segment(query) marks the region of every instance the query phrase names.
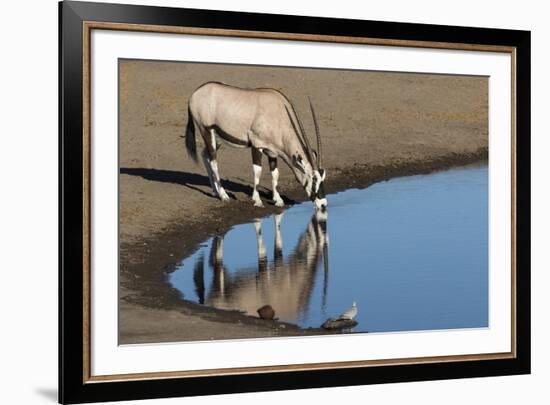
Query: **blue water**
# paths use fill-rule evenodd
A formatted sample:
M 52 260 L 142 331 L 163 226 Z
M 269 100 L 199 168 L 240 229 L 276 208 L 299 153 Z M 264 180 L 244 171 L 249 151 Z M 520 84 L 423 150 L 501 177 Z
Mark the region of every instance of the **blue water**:
M 169 277 L 169 283 L 180 291 L 184 299 L 224 309 L 237 309 L 257 317 L 256 309 L 266 304 L 271 305 L 279 319 L 306 327 L 318 327 L 329 317 L 336 318 L 355 301 L 358 309 L 356 332 L 381 332 L 488 327 L 488 167 L 469 167 L 431 174 L 399 178 L 375 184 L 365 189 L 353 189 L 328 196 L 329 209 L 326 215 L 314 213 L 311 203 L 300 204 L 287 209 L 282 217 L 271 216 L 255 222 L 235 226 L 225 234 L 207 241 L 192 255 L 184 259 Z M 275 221 L 280 221 L 280 233 L 276 233 Z

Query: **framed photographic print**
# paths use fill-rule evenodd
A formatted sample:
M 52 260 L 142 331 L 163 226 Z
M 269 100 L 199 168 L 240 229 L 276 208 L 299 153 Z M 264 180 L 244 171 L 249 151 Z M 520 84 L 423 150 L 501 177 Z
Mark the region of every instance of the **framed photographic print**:
M 530 372 L 530 32 L 520 31 L 62 1 L 60 10 L 60 403 L 74 403 L 518 374 Z

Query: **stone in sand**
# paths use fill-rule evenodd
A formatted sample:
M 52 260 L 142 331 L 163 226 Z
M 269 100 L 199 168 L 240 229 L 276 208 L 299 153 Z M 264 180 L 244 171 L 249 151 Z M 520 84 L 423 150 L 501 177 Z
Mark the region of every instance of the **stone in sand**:
M 257 311 L 261 319 L 271 320 L 275 317 L 275 312 L 273 308 L 269 305 L 265 305 L 260 308 Z
M 321 327 L 328 330 L 333 330 L 356 327 L 355 326 L 359 323 L 358 322 L 350 319 L 334 319 L 330 318 L 323 323 Z

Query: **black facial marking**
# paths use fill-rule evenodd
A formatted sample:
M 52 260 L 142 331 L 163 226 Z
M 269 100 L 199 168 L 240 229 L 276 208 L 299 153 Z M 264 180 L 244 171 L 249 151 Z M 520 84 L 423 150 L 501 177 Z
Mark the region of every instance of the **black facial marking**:
M 297 168 L 303 173 L 305 173 L 305 170 L 303 166 L 303 161 L 301 155 L 297 154 L 298 155 L 293 155 L 293 162 L 296 168 Z
M 321 199 L 325 198 L 324 183 L 324 181 L 322 181 L 319 186 L 317 193 L 318 198 Z
M 318 193 L 316 191 L 317 178 L 314 174 L 312 177 L 312 185 L 310 195 L 311 202 L 312 200 L 313 202 L 316 198 Z

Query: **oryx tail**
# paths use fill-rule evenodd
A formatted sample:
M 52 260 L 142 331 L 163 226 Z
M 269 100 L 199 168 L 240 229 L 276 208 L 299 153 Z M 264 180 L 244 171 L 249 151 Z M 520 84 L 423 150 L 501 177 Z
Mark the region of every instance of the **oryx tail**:
M 186 128 L 185 139 L 186 149 L 189 156 L 193 159 L 195 163 L 198 163 L 196 141 L 195 126 L 191 112 L 190 107 L 188 107 L 188 119 Z

